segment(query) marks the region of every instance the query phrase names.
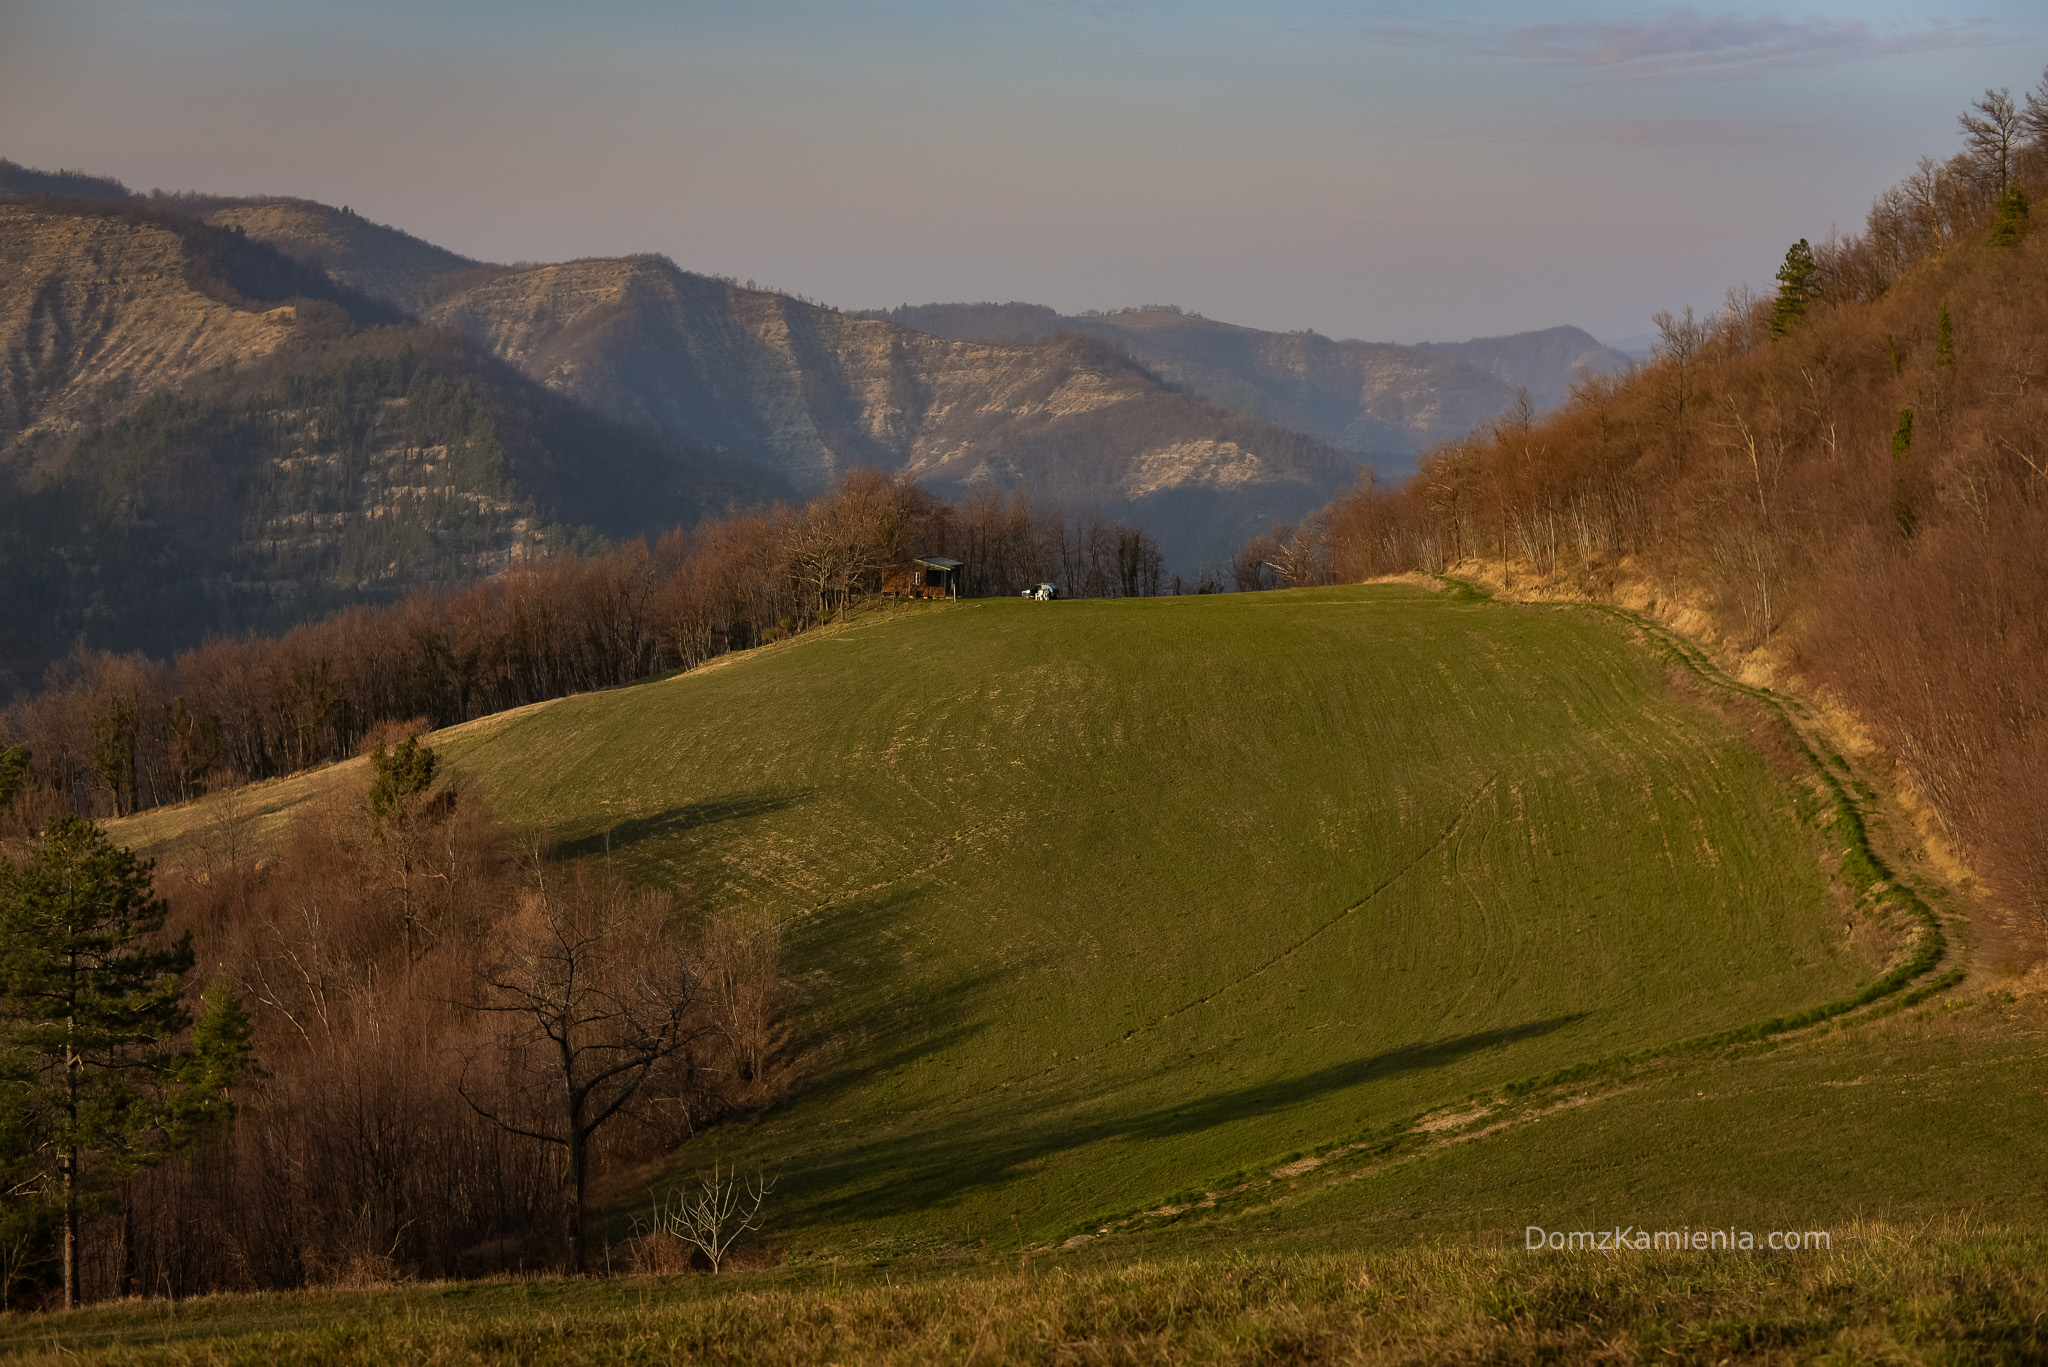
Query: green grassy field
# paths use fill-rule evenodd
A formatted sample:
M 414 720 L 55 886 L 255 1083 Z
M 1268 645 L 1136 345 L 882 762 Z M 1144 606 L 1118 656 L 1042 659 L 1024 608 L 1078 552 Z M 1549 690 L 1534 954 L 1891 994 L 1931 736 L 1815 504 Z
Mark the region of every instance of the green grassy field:
M 1836 998 L 1880 970 L 1843 892 L 1830 884 L 1810 793 L 1623 625 L 1592 611 L 1466 601 L 1401 585 L 1223 598 L 1042 604 L 989 600 L 870 617 L 840 631 L 659 683 L 565 701 L 448 741 L 444 753 L 508 821 L 612 859 L 635 878 L 688 883 L 704 901 L 781 920 L 800 993 L 807 1076 L 795 1100 L 747 1128 L 709 1136 L 680 1156 L 684 1168 L 720 1157 L 779 1173 L 777 1229 L 789 1250 L 875 1253 L 1057 1241 L 1221 1181 L 1561 1067 L 1741 1025 Z
M 1948 922 L 1949 958 L 1870 1006 L 1787 1031 L 1744 1030 L 1850 1000 L 1934 941 L 1907 914 L 1916 903 L 1860 845 L 1869 796 L 1826 749 L 1805 750 L 1769 701 L 1724 685 L 1683 646 L 1612 613 L 1386 586 L 1178 600 L 924 605 L 877 613 L 675 678 L 558 702 L 441 734 L 448 768 L 513 826 L 784 929 L 803 1077 L 788 1103 L 687 1145 L 655 1188 L 720 1159 L 777 1174 L 764 1264 L 719 1278 L 501 1284 L 208 1301 L 166 1317 L 139 1307 L 0 1323 L 0 1348 L 143 1361 L 1032 1360 L 1036 1361 L 1855 1358 L 2008 1361 L 2039 1349 L 2048 1026 L 2041 998 L 1939 976 L 1968 957 L 1969 926 Z M 1828 1254 L 1555 1258 L 1519 1248 L 1526 1226 L 1829 1230 Z M 206 821 L 204 805 L 121 822 L 116 835 L 171 855 Z M 270 826 L 345 765 L 244 799 Z M 601 1238 L 625 1236 L 638 1198 L 615 1205 Z

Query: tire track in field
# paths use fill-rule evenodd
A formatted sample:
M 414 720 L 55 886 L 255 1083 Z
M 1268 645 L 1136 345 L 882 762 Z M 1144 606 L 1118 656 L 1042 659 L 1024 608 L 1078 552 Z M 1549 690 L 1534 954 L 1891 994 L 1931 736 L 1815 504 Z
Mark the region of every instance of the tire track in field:
M 860 888 L 842 891 L 822 901 L 804 907 L 778 920 L 776 924 L 780 928 L 839 906 L 873 896 L 905 882 L 925 876 L 963 854 L 982 845 L 969 842 L 1016 825 L 1022 816 L 1012 813 L 960 831 L 939 843 L 940 854 L 923 865 Z
M 1436 839 L 1397 869 L 1390 873 L 1361 898 L 1344 908 L 1262 963 L 1201 997 L 1182 1004 L 1127 1033 L 1123 1038 L 1127 1041 L 1141 1031 L 1150 1030 L 1188 1011 L 1201 1006 L 1247 983 L 1281 963 L 1363 908 L 1451 840 L 1479 801 L 1499 781 L 1496 774 L 1479 785 Z

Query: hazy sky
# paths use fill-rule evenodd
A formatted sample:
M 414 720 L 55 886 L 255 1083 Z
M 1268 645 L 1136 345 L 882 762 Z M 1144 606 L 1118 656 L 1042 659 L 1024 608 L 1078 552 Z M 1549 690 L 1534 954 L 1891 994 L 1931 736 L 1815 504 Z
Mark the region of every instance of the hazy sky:
M 2048 7 L 2039 0 L 1965 0 L 1956 8 L 1877 2 L 1681 8 L 1610 3 L 1396 5 L 1330 0 L 584 0 L 579 5 L 435 0 L 0 0 L 0 157 L 114 174 L 133 186 L 302 195 L 337 203 L 473 256 L 506 261 L 659 250 L 689 269 L 731 274 L 852 308 L 951 299 L 1035 300 L 1070 311 L 1163 301 L 1252 325 L 1394 341 L 1454 339 L 1573 322 L 1606 337 L 1643 332 L 1656 308 L 1716 305 L 1732 283 L 1766 284 L 1791 240 L 1858 226 L 1872 196 L 1927 154 L 1955 151 L 1955 114 L 1986 86 L 2032 87 L 2048 60 Z

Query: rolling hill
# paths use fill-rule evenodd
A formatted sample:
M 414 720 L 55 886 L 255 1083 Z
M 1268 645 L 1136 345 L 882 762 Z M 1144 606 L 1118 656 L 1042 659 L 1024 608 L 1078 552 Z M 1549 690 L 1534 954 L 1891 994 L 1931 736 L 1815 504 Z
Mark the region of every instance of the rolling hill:
M 790 1251 L 869 1256 L 1094 1237 L 1200 1239 L 1241 1226 L 1339 1240 L 1397 1233 L 1417 1209 L 1419 1172 L 1456 1171 L 1461 1195 L 1429 1213 L 1427 1226 L 1512 1231 L 1525 1209 L 1484 1195 L 1531 1123 L 1597 1100 L 1573 1129 L 1590 1155 L 1576 1196 L 1565 1176 L 1515 1179 L 1537 1206 L 1573 1209 L 1642 1193 L 1641 1219 L 1680 1221 L 1683 1175 L 1629 1147 L 1662 1121 L 1643 1099 L 1708 1069 L 1731 1112 L 1779 1116 L 1774 1132 L 1702 1136 L 1716 1164 L 1773 1155 L 1716 1219 L 1776 1219 L 1805 1172 L 1822 1112 L 1785 1113 L 1771 1077 L 1804 1071 L 1809 1100 L 1858 1057 L 1767 1063 L 1739 1043 L 1925 981 L 1936 945 L 1912 898 L 1866 863 L 1846 781 L 1755 697 L 1643 628 L 1591 608 L 1505 604 L 1400 585 L 1240 596 L 1037 605 L 1003 599 L 879 613 L 677 677 L 469 724 L 438 741 L 450 767 L 505 819 L 649 883 L 693 887 L 702 906 L 780 922 L 798 995 L 803 1082 L 795 1098 L 748 1126 L 710 1133 L 678 1157 L 684 1169 L 718 1158 L 781 1173 L 775 1239 Z M 172 858 L 206 819 L 204 803 L 116 822 L 115 833 Z M 343 766 L 256 792 L 277 813 L 350 772 Z M 1970 1105 L 2032 1065 L 2005 1046 L 1971 1082 Z M 1470 1140 L 1430 1157 L 1432 1135 Z
M 1824 245 L 1826 288 L 1670 322 L 1653 365 L 1446 454 L 1404 490 L 1357 488 L 1318 519 L 1345 587 L 1127 600 L 854 603 L 832 621 L 678 674 L 483 716 L 431 737 L 452 794 L 415 793 L 420 824 L 372 816 L 367 756 L 107 823 L 114 838 L 148 854 L 216 972 L 238 973 L 275 1069 L 246 1081 L 241 1128 L 156 1173 L 92 1231 L 107 1295 L 149 1254 L 200 1288 L 304 1288 L 0 1318 L 0 1350 L 38 1361 L 846 1362 L 2039 1361 L 2048 1353 L 2048 995 L 2041 992 L 2043 469 L 2039 338 L 2048 256 L 2003 177 L 1961 159 L 1921 173 L 1955 200 L 1882 199 L 1866 236 Z M 942 305 L 859 318 L 643 258 L 492 267 L 309 201 L 137 200 L 102 179 L 0 165 L 0 192 L 72 194 L 0 211 L 30 275 L 0 281 L 9 339 L 6 612 L 139 633 L 187 579 L 261 603 L 481 573 L 536 545 L 567 545 L 652 487 L 675 504 L 807 491 L 859 458 L 956 490 L 1061 487 L 1180 525 L 1189 546 L 1284 507 L 1374 441 L 1393 451 L 1591 355 L 1575 329 L 1392 351 L 1230 327 L 1162 308 L 1066 319 L 1033 305 Z M 658 1140 L 604 1152 L 598 1234 L 605 1277 L 532 1278 L 560 1171 L 461 1088 L 479 1052 L 477 982 L 537 924 L 546 851 L 640 886 L 695 963 L 779 943 L 789 1071 L 726 1105 L 678 1080 Z M 766 1227 L 717 1276 L 694 1276 L 644 1222 L 706 1170 L 774 1177 Z M 429 1261 L 404 1235 L 480 1192 L 505 1198 Z M 440 878 L 446 916 L 414 915 L 416 888 Z M 2038 202 L 2046 144 L 2020 161 Z

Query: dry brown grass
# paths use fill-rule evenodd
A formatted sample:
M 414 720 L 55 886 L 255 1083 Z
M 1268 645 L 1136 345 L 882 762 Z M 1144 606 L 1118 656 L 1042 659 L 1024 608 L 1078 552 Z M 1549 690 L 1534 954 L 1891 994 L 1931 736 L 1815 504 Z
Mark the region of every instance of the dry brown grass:
M 1039 1256 L 1018 1266 L 893 1273 L 824 1267 L 720 1276 L 641 1275 L 617 1281 L 411 1288 L 380 1293 L 213 1299 L 176 1308 L 121 1306 L 55 1319 L 0 1319 L 0 1347 L 27 1363 L 430 1362 L 438 1364 L 524 1363 L 981 1364 L 1721 1362 L 1922 1361 L 1985 1363 L 2036 1360 L 2048 1349 L 2048 1252 L 2037 1237 L 1961 1228 L 1915 1229 L 1867 1225 L 1843 1232 L 1832 1252 L 1788 1254 L 1555 1254 L 1441 1243 L 1368 1254 L 1245 1254 L 1107 1264 Z

